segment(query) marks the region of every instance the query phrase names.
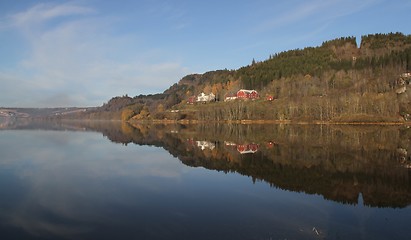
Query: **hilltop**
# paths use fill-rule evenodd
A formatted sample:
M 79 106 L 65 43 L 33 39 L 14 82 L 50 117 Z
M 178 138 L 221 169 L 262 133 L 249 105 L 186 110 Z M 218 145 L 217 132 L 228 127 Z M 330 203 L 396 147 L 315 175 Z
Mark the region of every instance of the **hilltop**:
M 408 120 L 411 110 L 411 92 L 407 91 L 411 78 L 409 71 L 411 67 L 411 36 L 400 33 L 362 35 L 360 47 L 356 45 L 358 40 L 354 37 L 344 37 L 324 42 L 321 46 L 298 49 L 272 54 L 266 60 L 258 62 L 254 60 L 248 65 L 236 70 L 217 70 L 204 73 L 187 75 L 161 94 L 114 97 L 101 107 L 82 113 L 80 117 L 131 120 L 179 120 L 220 121 L 257 120 L 301 121 L 374 122 L 396 122 Z M 235 94 L 240 88 L 258 91 L 259 98 L 254 100 L 244 100 L 224 101 L 226 97 Z M 206 105 L 193 102 L 200 93 L 211 94 L 215 96 Z M 191 104 L 186 104 L 191 98 Z

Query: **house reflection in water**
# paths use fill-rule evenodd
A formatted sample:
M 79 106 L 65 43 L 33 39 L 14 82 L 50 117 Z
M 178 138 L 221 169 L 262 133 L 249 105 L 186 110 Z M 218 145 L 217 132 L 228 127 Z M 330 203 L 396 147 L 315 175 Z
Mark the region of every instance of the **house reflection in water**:
M 237 144 L 233 142 L 225 141 L 224 143 L 226 147 L 231 148 L 236 148 L 237 151 L 241 154 L 245 154 L 252 153 L 252 154 L 257 152 L 259 148 L 259 144 L 254 143 L 244 144 Z
M 207 141 L 196 141 L 197 147 L 198 147 L 202 150 L 208 149 L 213 150 L 215 148 L 215 144 L 211 142 Z
M 208 141 L 203 140 L 201 141 L 197 141 L 193 139 L 187 139 L 187 143 L 192 146 L 196 146 L 197 147 L 204 151 L 205 149 L 209 149 L 211 150 L 215 149 L 216 146 L 215 143 Z
M 237 151 L 241 154 L 255 153 L 257 152 L 259 148 L 259 144 L 252 143 L 250 144 L 241 144 L 237 145 Z
M 233 142 L 225 141 L 224 140 L 224 145 L 229 148 L 237 150 L 240 154 L 247 154 L 252 153 L 250 154 L 256 153 L 259 149 L 260 145 L 255 143 L 238 144 Z M 214 150 L 216 147 L 216 143 L 204 140 L 200 140 L 200 141 L 192 139 L 187 139 L 187 142 L 189 145 L 197 147 L 204 151 L 205 149 Z

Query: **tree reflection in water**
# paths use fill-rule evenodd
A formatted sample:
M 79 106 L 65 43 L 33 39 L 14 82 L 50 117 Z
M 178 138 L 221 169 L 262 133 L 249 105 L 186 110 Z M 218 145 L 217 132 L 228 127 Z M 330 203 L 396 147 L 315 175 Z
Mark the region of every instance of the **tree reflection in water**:
M 162 147 L 186 165 L 227 172 L 235 172 L 251 177 L 253 181 L 264 181 L 277 188 L 311 194 L 320 194 L 325 198 L 342 203 L 355 204 L 362 202 L 365 206 L 402 208 L 411 204 L 411 178 L 410 174 L 411 158 L 411 130 L 403 126 L 377 126 L 373 125 L 363 126 L 335 125 L 295 125 L 195 124 L 190 125 L 174 124 L 133 124 L 117 122 L 68 122 L 60 121 L 51 123 L 34 122 L 17 124 L 14 128 L 50 128 L 100 132 L 114 143 L 146 145 Z

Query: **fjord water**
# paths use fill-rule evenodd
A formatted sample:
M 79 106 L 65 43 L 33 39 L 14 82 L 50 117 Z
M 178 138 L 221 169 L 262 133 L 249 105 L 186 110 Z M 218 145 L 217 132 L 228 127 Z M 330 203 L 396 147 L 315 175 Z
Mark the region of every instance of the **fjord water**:
M 4 124 L 0 133 L 0 239 L 409 239 L 411 232 L 411 182 L 409 155 L 411 151 L 411 130 L 403 127 L 367 127 L 268 125 L 248 126 L 172 125 L 134 125 L 115 123 L 53 123 Z

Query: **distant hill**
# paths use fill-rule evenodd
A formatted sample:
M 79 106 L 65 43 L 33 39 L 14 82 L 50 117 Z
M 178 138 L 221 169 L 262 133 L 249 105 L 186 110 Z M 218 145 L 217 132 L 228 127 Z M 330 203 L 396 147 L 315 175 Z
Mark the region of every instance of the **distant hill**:
M 0 108 L 0 117 L 11 118 L 43 118 L 70 115 L 81 113 L 83 113 L 89 110 L 94 109 L 92 108 L 83 108 L 72 107 L 68 108 Z
M 287 51 L 270 55 L 267 60 L 259 62 L 253 60 L 250 65 L 234 70 L 219 70 L 185 76 L 177 83 L 165 90 L 163 94 L 115 97 L 106 104 L 80 117 L 132 120 L 196 120 L 205 121 L 270 120 L 293 121 L 324 121 L 363 122 L 400 121 L 407 120 L 411 112 L 411 92 L 407 90 L 410 83 L 411 55 L 411 36 L 399 33 L 363 35 L 359 47 L 355 37 L 345 37 L 324 42 L 321 46 Z M 224 102 L 225 97 L 236 93 L 240 89 L 252 89 L 258 91 L 260 98 L 254 101 L 240 101 Z M 187 104 L 188 99 L 193 99 L 202 92 L 215 95 L 216 102 L 205 104 Z M 269 97 L 274 101 L 267 101 L 265 97 Z

